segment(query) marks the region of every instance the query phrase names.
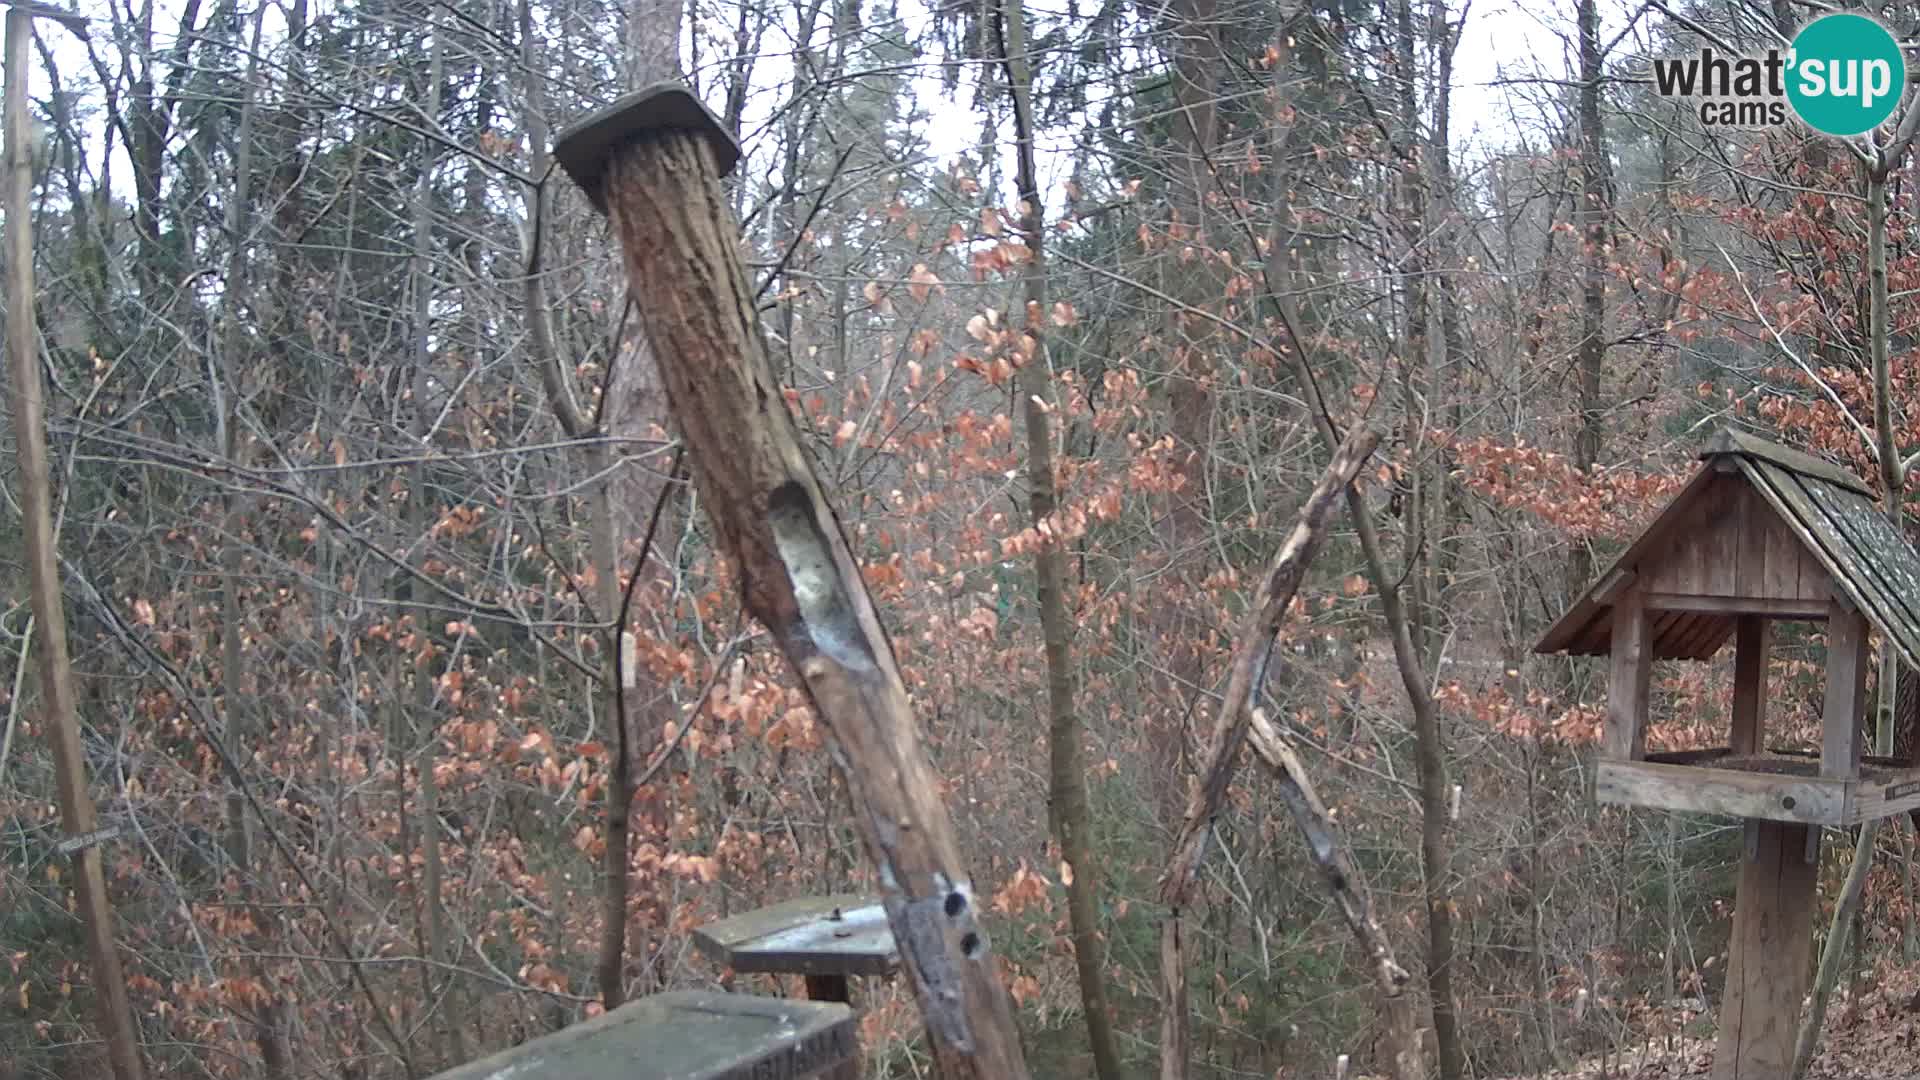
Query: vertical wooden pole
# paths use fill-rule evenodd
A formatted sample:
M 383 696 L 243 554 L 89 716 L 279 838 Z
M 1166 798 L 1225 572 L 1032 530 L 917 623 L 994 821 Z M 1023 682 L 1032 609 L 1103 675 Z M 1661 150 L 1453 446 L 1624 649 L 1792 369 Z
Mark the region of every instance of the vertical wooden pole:
M 808 974 L 803 977 L 808 1000 L 851 1004 L 850 978 L 843 974 Z
M 1865 698 L 1865 678 L 1869 660 L 1867 624 L 1864 615 L 1836 596 L 1830 603 L 1827 631 L 1828 645 L 1827 679 L 1822 722 L 1821 776 L 1837 778 L 1853 778 L 1858 776 L 1863 738 L 1862 724 Z
M 1650 676 L 1652 660 L 1651 624 L 1640 589 L 1631 586 L 1618 597 L 1613 608 L 1610 656 L 1610 680 L 1603 750 L 1604 757 L 1622 761 L 1643 759 L 1645 751 L 1645 729 L 1648 715 Z
M 1754 842 L 1747 845 L 1737 890 L 1728 970 L 1713 1077 L 1717 1080 L 1780 1080 L 1790 1075 L 1800 1010 L 1807 985 L 1818 860 L 1807 856 L 1810 850 L 1817 854 L 1818 834 L 1809 826 L 1751 819 L 1745 823 Z
M 1764 745 L 1766 684 L 1771 623 L 1761 616 L 1741 615 L 1736 623 L 1736 647 L 1730 749 L 1733 755 L 1748 755 L 1758 753 Z
M 8 318 L 7 338 L 25 546 L 32 616 L 42 632 L 38 663 L 44 718 L 49 730 L 63 827 L 70 838 L 89 834 L 97 827 L 79 734 L 53 528 L 50 476 L 35 314 L 30 206 L 33 171 L 28 144 L 28 85 L 32 16 L 19 7 L 9 7 L 6 18 L 4 113 L 7 184 L 5 208 Z M 74 886 L 95 984 L 94 992 L 113 1073 L 117 1080 L 140 1080 L 143 1074 L 137 1037 L 114 939 L 100 846 L 86 842 L 73 853 Z

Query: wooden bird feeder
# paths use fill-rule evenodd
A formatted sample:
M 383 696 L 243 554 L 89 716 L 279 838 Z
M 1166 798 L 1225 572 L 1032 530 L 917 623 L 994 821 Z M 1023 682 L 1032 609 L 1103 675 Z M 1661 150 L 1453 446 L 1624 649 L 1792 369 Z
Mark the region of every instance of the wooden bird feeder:
M 648 996 L 581 1023 L 439 1075 L 436 1080 L 756 1080 L 772 1076 L 790 1080 L 857 1080 L 860 1071 L 853 1014 L 845 1005 L 708 992 L 672 992 Z
M 1785 1076 L 1791 1065 L 1798 1012 L 1807 986 L 1820 827 L 1851 825 L 1920 808 L 1920 770 L 1861 755 L 1870 624 L 1912 665 L 1920 658 L 1920 560 L 1859 479 L 1827 461 L 1729 429 L 1702 451 L 1703 467 L 1654 522 L 1542 638 L 1536 652 L 1610 657 L 1608 703 L 1595 792 L 1600 802 L 1739 817 L 1748 823 L 1714 1077 L 1723 1080 Z M 1733 703 L 1727 745 L 1701 750 L 1649 754 L 1646 745 L 1651 664 L 1656 659 L 1709 660 L 1731 639 L 1735 648 Z M 1771 623 L 1778 621 L 1824 621 L 1829 642 L 1819 754 L 1766 748 L 1767 665 Z
M 850 976 L 890 976 L 898 969 L 899 953 L 880 899 L 852 894 L 797 899 L 724 919 L 694 930 L 694 942 L 707 956 L 739 973 L 799 974 L 804 977 L 808 996 L 811 1000 L 850 1002 Z

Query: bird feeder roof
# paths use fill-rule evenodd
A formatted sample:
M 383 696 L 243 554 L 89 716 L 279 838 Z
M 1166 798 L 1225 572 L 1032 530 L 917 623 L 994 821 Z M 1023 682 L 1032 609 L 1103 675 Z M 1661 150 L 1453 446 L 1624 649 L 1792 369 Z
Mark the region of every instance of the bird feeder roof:
M 1641 535 L 1536 644 L 1535 652 L 1603 656 L 1611 651 L 1613 602 L 1627 587 L 1642 587 L 1654 616 L 1652 647 L 1655 658 L 1707 659 L 1732 635 L 1739 615 L 1823 619 L 1826 597 L 1836 595 L 1865 615 L 1911 666 L 1920 666 L 1920 557 L 1878 506 L 1870 489 L 1857 477 L 1829 461 L 1732 429 L 1725 429 L 1701 452 L 1702 468 Z

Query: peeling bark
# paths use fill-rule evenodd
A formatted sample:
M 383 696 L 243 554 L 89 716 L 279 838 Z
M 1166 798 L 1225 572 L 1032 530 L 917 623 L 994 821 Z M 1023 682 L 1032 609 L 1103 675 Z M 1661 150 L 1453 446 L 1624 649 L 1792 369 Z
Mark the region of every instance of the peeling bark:
M 668 131 L 622 148 L 609 161 L 604 192 L 646 336 L 652 346 L 718 546 L 735 566 L 746 610 L 768 628 L 830 734 L 830 749 L 850 788 L 859 833 L 873 862 L 904 972 L 922 1010 L 936 1067 L 947 1077 L 1018 1080 L 1028 1075 L 1017 1034 L 934 771 L 922 747 L 893 653 L 849 546 L 800 439 L 760 337 L 750 288 L 740 260 L 737 224 L 721 190 L 711 149 L 699 135 Z

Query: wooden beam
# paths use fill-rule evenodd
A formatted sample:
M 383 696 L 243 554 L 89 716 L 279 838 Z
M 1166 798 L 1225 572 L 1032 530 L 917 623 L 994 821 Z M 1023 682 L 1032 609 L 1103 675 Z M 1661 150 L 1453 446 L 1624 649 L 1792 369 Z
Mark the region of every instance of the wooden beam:
M 1827 681 L 1822 720 L 1821 774 L 1826 777 L 1849 778 L 1858 776 L 1861 755 L 1866 673 L 1869 665 L 1867 620 L 1859 611 L 1837 597 L 1830 604 L 1828 627 Z
M 1862 781 L 1857 785 L 1851 808 L 1851 820 L 1855 823 L 1920 810 L 1920 769 L 1903 769 L 1880 781 L 1872 782 Z
M 1624 589 L 1633 584 L 1637 576 L 1633 570 L 1617 566 L 1607 572 L 1592 591 L 1592 601 L 1603 606 L 1613 604 Z
M 1029 1074 L 1006 996 L 937 775 L 926 754 L 893 651 L 823 483 L 815 471 L 760 334 L 751 286 L 740 260 L 739 226 L 721 184 L 712 115 L 686 106 L 687 91 L 668 86 L 627 100 L 614 115 L 601 113 L 562 137 L 556 157 L 576 163 L 575 175 L 596 176 L 586 158 L 604 156 L 598 191 L 620 244 L 641 327 L 657 359 L 675 424 L 691 453 L 693 474 L 718 547 L 732 564 L 745 609 L 767 628 L 830 734 L 830 747 L 849 788 L 854 822 L 870 858 L 905 973 L 924 1017 L 936 1073 L 951 1080 L 1023 1080 Z
M 1757 753 L 1763 745 L 1765 722 L 1766 683 L 1770 640 L 1770 622 L 1756 615 L 1741 615 L 1737 623 L 1730 752 L 1736 755 Z
M 1761 438 L 1746 432 L 1726 427 L 1697 455 L 1703 460 L 1723 454 L 1741 455 L 1762 459 L 1787 470 L 1820 479 L 1867 496 L 1873 494 L 1862 480 L 1830 461 Z
M 1651 624 L 1640 591 L 1629 589 L 1616 600 L 1613 611 L 1610 680 L 1603 749 L 1604 756 L 1613 760 L 1637 760 L 1644 756 L 1652 657 Z
M 1796 777 L 1707 766 L 1634 761 L 1603 760 L 1596 766 L 1595 799 L 1606 804 L 1637 806 L 1686 812 L 1807 824 L 1839 825 L 1846 821 L 1851 781 L 1822 778 Z
M 1671 593 L 1644 593 L 1643 603 L 1649 610 L 1734 615 L 1760 615 L 1771 619 L 1825 621 L 1830 607 L 1826 601 L 1772 598 L 1687 595 Z
M 1818 847 L 1817 827 L 1752 820 L 1746 824 L 1753 842 L 1743 862 L 1737 890 L 1729 962 L 1713 1076 L 1715 1080 L 1777 1080 L 1790 1074 L 1801 1005 L 1807 986 L 1818 861 L 1805 857 Z

